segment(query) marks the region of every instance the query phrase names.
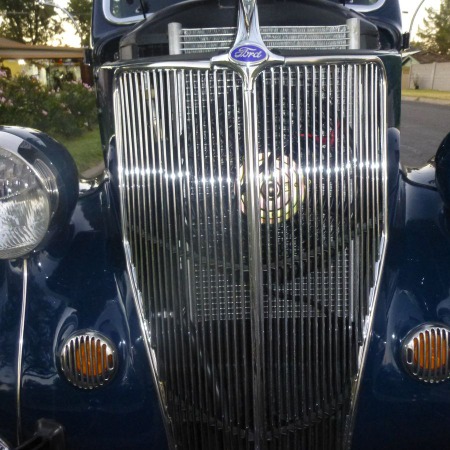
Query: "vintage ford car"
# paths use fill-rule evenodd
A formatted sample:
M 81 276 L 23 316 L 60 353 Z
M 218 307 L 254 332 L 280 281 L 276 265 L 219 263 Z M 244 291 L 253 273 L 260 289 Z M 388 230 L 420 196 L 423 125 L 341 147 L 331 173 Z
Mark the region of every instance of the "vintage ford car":
M 294 2 L 206 0 L 170 4 L 132 0 L 94 0 L 91 62 L 94 69 L 106 169 L 103 178 L 79 183 L 74 162 L 62 146 L 39 131 L 3 126 L 0 134 L 0 449 L 149 449 L 232 450 L 450 449 L 450 367 L 450 165 L 450 136 L 442 142 L 434 162 L 421 170 L 405 171 L 399 164 L 401 51 L 407 44 L 401 30 L 398 0 L 341 1 L 299 0 Z

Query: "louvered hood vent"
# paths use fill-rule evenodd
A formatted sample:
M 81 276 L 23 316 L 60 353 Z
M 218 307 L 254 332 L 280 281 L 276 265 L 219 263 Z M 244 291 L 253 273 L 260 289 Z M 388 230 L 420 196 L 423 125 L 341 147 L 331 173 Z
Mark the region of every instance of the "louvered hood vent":
M 345 25 L 327 26 L 287 26 L 283 27 L 269 26 L 261 27 L 261 35 L 265 44 L 269 49 L 284 50 L 343 50 L 351 48 L 360 48 L 359 19 L 349 19 Z M 198 28 L 194 29 L 184 28 L 180 26 L 174 35 L 169 34 L 176 42 L 177 53 L 198 53 L 220 51 L 225 51 L 231 47 L 236 37 L 237 28 Z

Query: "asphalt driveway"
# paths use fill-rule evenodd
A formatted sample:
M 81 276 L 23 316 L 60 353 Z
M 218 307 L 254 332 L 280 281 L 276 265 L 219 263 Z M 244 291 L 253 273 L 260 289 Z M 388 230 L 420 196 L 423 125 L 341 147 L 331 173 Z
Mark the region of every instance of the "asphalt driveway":
M 402 106 L 401 129 L 401 159 L 404 165 L 411 167 L 418 167 L 423 165 L 433 156 L 434 156 L 439 145 L 443 139 L 450 131 L 450 104 L 446 105 L 420 101 L 402 100 Z

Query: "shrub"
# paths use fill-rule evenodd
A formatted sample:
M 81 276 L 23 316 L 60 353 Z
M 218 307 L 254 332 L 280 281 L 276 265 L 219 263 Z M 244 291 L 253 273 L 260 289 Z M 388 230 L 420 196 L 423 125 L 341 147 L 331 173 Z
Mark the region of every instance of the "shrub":
M 97 122 L 96 102 L 94 93 L 91 87 L 75 81 L 62 82 L 61 87 L 58 91 L 48 89 L 42 86 L 36 79 L 22 75 L 8 79 L 4 72 L 0 72 L 0 124 L 7 125 L 15 125 L 36 128 L 45 132 L 65 137 L 71 137 L 78 136 L 91 129 Z
M 44 88 L 33 78 L 22 76 L 9 79 L 2 77 L 0 79 L 0 123 L 8 125 L 21 125 L 36 128 L 43 128 L 46 121 L 42 111 L 46 100 L 47 94 Z

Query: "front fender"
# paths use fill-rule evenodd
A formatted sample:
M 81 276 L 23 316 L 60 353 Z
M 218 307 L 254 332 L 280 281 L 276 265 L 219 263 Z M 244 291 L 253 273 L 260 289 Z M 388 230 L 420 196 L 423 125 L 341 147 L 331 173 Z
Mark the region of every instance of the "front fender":
M 401 354 L 402 341 L 411 330 L 421 324 L 431 322 L 450 326 L 450 237 L 449 218 L 438 192 L 429 182 L 426 186 L 405 178 L 400 183 L 398 203 L 394 224 L 391 228 L 384 269 L 373 319 L 372 331 L 369 337 L 367 355 L 359 386 L 352 443 L 352 450 L 388 449 L 440 449 L 448 447 L 448 429 L 441 424 L 450 417 L 450 392 L 448 383 L 428 384 L 412 378 L 403 368 Z M 423 175 L 430 179 L 430 166 Z M 415 179 L 422 179 L 416 174 Z
M 51 248 L 33 253 L 26 261 L 0 262 L 0 436 L 4 436 L 14 446 L 34 435 L 36 421 L 41 418 L 51 419 L 64 426 L 68 449 L 131 449 L 144 447 L 157 450 L 167 448 L 165 431 L 135 308 L 125 262 L 117 216 L 110 202 L 109 183 L 105 182 L 95 191 L 79 199 L 67 230 Z M 59 365 L 59 353 L 64 339 L 75 330 L 94 330 L 103 334 L 116 346 L 119 356 L 118 372 L 111 383 L 100 388 L 85 391 L 73 386 L 63 377 Z

